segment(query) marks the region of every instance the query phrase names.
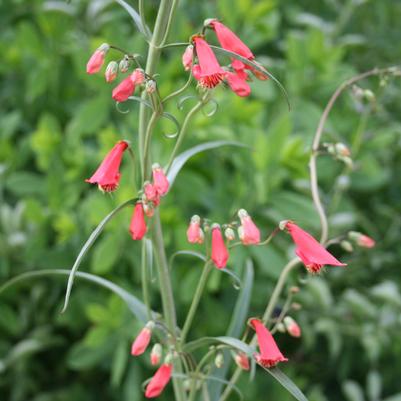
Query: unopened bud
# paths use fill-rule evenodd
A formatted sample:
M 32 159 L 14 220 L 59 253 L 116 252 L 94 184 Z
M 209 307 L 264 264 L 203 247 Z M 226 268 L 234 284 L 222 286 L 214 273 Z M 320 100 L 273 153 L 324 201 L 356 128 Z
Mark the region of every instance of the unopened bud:
M 121 73 L 126 73 L 129 69 L 130 65 L 130 61 L 127 55 L 120 61 L 119 65 L 119 69 Z
M 147 217 L 152 217 L 154 214 L 154 207 L 153 203 L 149 202 L 150 203 L 143 203 L 143 208 L 144 212 Z
M 301 330 L 299 326 L 295 320 L 291 317 L 290 316 L 286 316 L 283 321 L 288 333 L 293 337 L 300 337 L 301 335 Z
M 276 327 L 278 332 L 285 333 L 286 331 L 286 329 L 283 323 L 281 322 L 277 324 Z
M 300 303 L 294 302 L 291 305 L 291 309 L 295 311 L 301 310 L 302 309 L 302 305 Z
M 224 362 L 224 357 L 222 353 L 220 352 L 216 355 L 214 363 L 217 368 L 221 368 L 223 366 Z
M 244 370 L 249 370 L 250 368 L 249 360 L 246 354 L 242 352 L 239 352 L 235 354 L 234 360 L 238 367 Z
M 159 365 L 162 355 L 162 348 L 161 344 L 157 343 L 153 346 L 150 356 L 151 363 L 153 366 L 158 365 Z
M 115 61 L 110 61 L 106 68 L 105 75 L 106 82 L 111 82 L 115 80 L 117 76 L 118 72 L 118 63 Z
M 342 143 L 336 143 L 335 146 L 335 151 L 337 155 L 342 156 L 350 156 L 351 154 L 351 153 L 348 147 Z
M 188 71 L 191 69 L 193 62 L 194 45 L 188 45 L 182 56 L 182 63 L 184 67 L 185 70 Z
M 300 290 L 298 286 L 291 286 L 289 292 L 292 294 L 297 294 Z
M 346 240 L 344 240 L 340 242 L 340 244 L 341 248 L 348 252 L 353 252 L 353 248 L 352 244 L 348 241 Z
M 146 92 L 150 94 L 155 92 L 156 90 L 157 84 L 156 86 L 156 81 L 150 79 L 150 80 L 147 81 L 145 87 Z
M 352 231 L 348 233 L 348 238 L 356 243 L 358 246 L 366 248 L 371 248 L 375 246 L 375 240 L 368 236 L 359 232 Z
M 235 234 L 234 230 L 230 227 L 227 227 L 224 232 L 225 238 L 229 241 L 231 241 L 235 239 Z

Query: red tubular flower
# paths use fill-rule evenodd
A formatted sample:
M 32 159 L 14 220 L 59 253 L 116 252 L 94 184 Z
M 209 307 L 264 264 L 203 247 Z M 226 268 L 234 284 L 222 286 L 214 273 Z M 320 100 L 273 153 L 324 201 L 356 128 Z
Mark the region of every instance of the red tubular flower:
M 131 349 L 131 355 L 136 356 L 138 356 L 144 353 L 150 342 L 152 333 L 152 329 L 154 325 L 152 321 L 146 324 L 146 325 L 140 332 L 132 344 Z
M 169 188 L 169 184 L 168 180 L 159 164 L 155 163 L 152 167 L 154 186 L 156 189 L 159 195 L 163 196 L 167 193 Z
M 106 156 L 94 174 L 90 178 L 85 180 L 87 182 L 93 184 L 98 184 L 99 188 L 103 191 L 107 192 L 111 192 L 115 190 L 119 183 L 121 175 L 119 171 L 123 153 L 128 147 L 128 143 L 124 141 L 119 141 L 111 150 Z
M 144 215 L 144 211 L 142 203 L 138 202 L 135 206 L 130 225 L 130 232 L 133 240 L 141 240 L 144 236 L 146 233 L 147 229 L 145 220 Z
M 237 366 L 244 370 L 248 371 L 250 368 L 249 360 L 246 354 L 242 352 L 238 352 L 235 356 L 235 361 L 237 365 Z
M 226 79 L 232 91 L 236 93 L 238 96 L 242 97 L 246 97 L 250 95 L 251 91 L 251 89 L 245 79 L 241 78 L 241 77 L 238 73 L 228 72 L 226 74 Z
M 258 244 L 260 241 L 260 231 L 254 223 L 248 213 L 244 209 L 240 209 L 238 213 L 241 222 L 241 226 L 239 226 L 238 230 L 238 234 L 241 241 L 244 245 Z
M 211 256 L 212 260 L 216 266 L 216 267 L 220 269 L 225 267 L 229 258 L 229 254 L 224 241 L 221 231 L 220 227 L 217 223 L 212 226 L 212 249 Z
M 211 89 L 217 86 L 222 80 L 226 74 L 219 64 L 212 50 L 206 41 L 200 36 L 195 36 L 193 39 L 198 60 L 198 65 L 193 66 L 192 72 L 194 76 L 199 82 L 200 85 L 205 88 Z
M 165 387 L 168 383 L 170 381 L 173 367 L 170 363 L 163 363 L 159 368 L 148 384 L 146 388 L 145 395 L 146 398 L 153 398 L 157 397 L 161 394 Z
M 269 368 L 273 367 L 278 364 L 276 363 L 288 361 L 288 359 L 283 356 L 278 347 L 272 335 L 269 331 L 263 324 L 260 320 L 256 319 L 252 319 L 250 322 L 256 332 L 258 344 L 260 350 L 260 354 L 255 354 L 255 359 L 257 363 L 264 367 Z
M 285 227 L 291 235 L 296 247 L 295 251 L 297 255 L 303 262 L 307 270 L 311 273 L 318 273 L 324 265 L 339 266 L 346 266 L 346 264 L 340 262 L 332 255 L 316 240 L 308 233 L 289 220 L 285 225 Z
M 185 70 L 187 71 L 191 69 L 193 61 L 193 57 L 194 49 L 193 45 L 188 45 L 182 56 L 182 63 L 184 67 Z
M 194 215 L 191 219 L 189 226 L 187 230 L 187 239 L 189 243 L 197 243 L 202 244 L 204 239 L 204 234 L 200 226 L 200 218 L 198 215 Z
M 155 186 L 148 182 L 145 182 L 144 185 L 144 193 L 148 201 L 152 201 L 156 200 L 158 196 L 158 192 Z
M 105 58 L 105 56 L 110 47 L 107 43 L 103 43 L 92 55 L 89 60 L 86 67 L 86 70 L 88 74 L 93 74 L 98 72 L 101 68 L 104 62 Z
M 289 316 L 286 316 L 283 321 L 284 323 L 285 328 L 290 335 L 290 336 L 294 337 L 298 337 L 297 338 L 301 336 L 301 328 L 293 318 Z
M 143 83 L 145 78 L 143 70 L 137 68 L 134 72 L 122 81 L 121 81 L 119 85 L 113 89 L 112 96 L 113 99 L 119 102 L 123 102 L 127 100 L 135 91 L 135 86 Z

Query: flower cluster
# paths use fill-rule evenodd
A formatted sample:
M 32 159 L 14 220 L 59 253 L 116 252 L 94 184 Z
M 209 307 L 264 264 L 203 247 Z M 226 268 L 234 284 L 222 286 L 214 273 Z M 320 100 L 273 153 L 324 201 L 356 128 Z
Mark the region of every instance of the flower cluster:
M 248 82 L 250 78 L 248 71 L 252 72 L 255 77 L 262 80 L 268 79 L 268 73 L 259 64 L 255 62 L 255 57 L 251 51 L 241 40 L 235 33 L 216 19 L 209 19 L 205 21 L 204 27 L 213 30 L 222 48 L 227 51 L 233 53 L 247 61 L 251 61 L 257 68 L 253 67 L 237 58 L 231 57 L 231 64 L 225 67 L 221 67 L 212 49 L 205 39 L 203 34 L 194 35 L 191 39 L 191 43 L 186 49 L 182 57 L 182 62 L 185 70 L 191 70 L 192 74 L 198 82 L 201 87 L 207 89 L 212 89 L 224 81 L 227 83 L 233 92 L 242 97 L 250 96 L 251 90 Z
M 203 223 L 203 229 L 201 226 L 201 220 L 199 216 L 195 215 L 191 218 L 189 226 L 187 230 L 187 239 L 189 243 L 198 244 L 202 244 L 205 236 L 204 232 L 211 233 L 211 259 L 217 268 L 221 269 L 225 267 L 229 258 L 228 248 L 226 242 L 234 240 L 236 236 L 233 227 L 237 227 L 238 236 L 243 245 L 252 245 L 260 243 L 260 232 L 245 209 L 239 209 L 238 214 L 240 222 L 232 222 L 229 224 L 223 225 L 225 238 L 224 240 L 220 224 L 214 223 L 210 226 L 206 219 Z

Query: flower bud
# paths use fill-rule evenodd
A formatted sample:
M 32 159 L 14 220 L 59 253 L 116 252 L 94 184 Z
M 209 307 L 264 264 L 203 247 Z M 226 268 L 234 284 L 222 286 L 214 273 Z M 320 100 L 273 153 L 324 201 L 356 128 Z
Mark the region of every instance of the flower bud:
M 150 79 L 146 81 L 145 88 L 145 89 L 148 94 L 151 94 L 155 92 L 157 87 L 156 81 Z
M 249 360 L 246 354 L 242 352 L 239 352 L 235 354 L 234 360 L 238 367 L 244 370 L 249 370 L 250 368 Z
M 150 341 L 152 333 L 152 330 L 154 326 L 154 322 L 150 321 L 145 326 L 138 335 L 132 344 L 131 349 L 131 354 L 135 356 L 142 355 L 140 354 L 144 353 Z
M 204 234 L 200 226 L 200 218 L 198 215 L 194 215 L 191 219 L 189 226 L 187 230 L 187 239 L 189 243 L 195 243 L 202 244 L 204 239 Z
M 134 70 L 134 72 L 130 75 L 132 82 L 136 85 L 141 85 L 145 80 L 145 75 L 143 69 L 139 68 L 138 68 Z
M 348 238 L 353 241 L 359 246 L 365 248 L 371 248 L 375 246 L 375 240 L 368 236 L 359 232 L 352 231 L 348 233 Z
M 221 368 L 223 366 L 224 362 L 224 357 L 222 353 L 220 352 L 216 355 L 214 363 L 217 368 Z
M 298 311 L 302 309 L 302 305 L 300 303 L 294 302 L 291 305 L 291 309 L 295 311 Z
M 341 248 L 348 252 L 353 252 L 353 247 L 351 243 L 348 241 L 344 240 L 340 242 L 340 244 Z
M 224 232 L 225 238 L 229 241 L 231 241 L 235 239 L 235 234 L 234 230 L 230 227 L 227 227 Z
M 185 70 L 188 71 L 191 69 L 193 61 L 194 46 L 193 45 L 189 45 L 184 52 L 182 58 L 182 63 L 184 67 Z
M 143 184 L 144 194 L 145 196 L 147 201 L 153 201 L 157 198 L 158 194 L 156 187 L 149 182 L 150 181 L 145 181 L 144 186 Z
M 161 344 L 157 343 L 152 347 L 152 348 L 150 356 L 151 363 L 153 366 L 161 364 L 160 363 L 160 362 L 162 354 L 162 348 Z
M 144 212 L 147 217 L 153 217 L 154 213 L 154 207 L 153 203 L 143 203 L 143 210 Z
M 345 157 L 349 157 L 351 154 L 351 153 L 348 147 L 342 143 L 336 143 L 335 146 L 335 151 L 336 155 Z
M 105 73 L 105 79 L 108 83 L 113 81 L 116 79 L 118 72 L 118 63 L 115 61 L 111 61 L 107 66 Z
M 154 185 L 159 195 L 162 196 L 166 195 L 168 191 L 169 187 L 169 182 L 163 170 L 160 166 L 160 165 L 156 163 L 152 165 L 152 167 L 153 179 Z
M 241 241 L 244 245 L 248 245 L 257 244 L 260 242 L 260 232 L 245 209 L 240 209 L 238 212 L 238 217 L 240 218 L 241 224 L 238 229 L 238 234 Z
M 130 61 L 127 55 L 120 61 L 119 65 L 119 69 L 121 73 L 126 73 L 129 69 L 130 65 Z
M 301 336 L 301 330 L 299 326 L 294 319 L 289 316 L 286 316 L 283 321 L 288 333 L 293 337 L 297 337 L 297 338 Z
M 292 294 L 297 294 L 300 290 L 298 286 L 291 286 L 289 292 Z
M 286 329 L 283 323 L 281 322 L 279 323 L 278 323 L 276 327 L 277 327 L 277 331 L 281 333 L 285 333 L 286 331 Z
M 93 74 L 98 72 L 101 68 L 104 62 L 106 53 L 107 53 L 110 48 L 110 44 L 104 43 L 102 45 L 98 47 L 94 53 L 93 53 L 88 62 L 86 68 L 87 73 L 89 74 Z

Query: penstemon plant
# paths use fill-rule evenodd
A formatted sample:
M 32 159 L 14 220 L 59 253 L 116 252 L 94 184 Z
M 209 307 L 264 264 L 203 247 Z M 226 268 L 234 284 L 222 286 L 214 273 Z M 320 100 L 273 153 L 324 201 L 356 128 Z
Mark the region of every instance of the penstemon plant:
M 247 81 L 253 79 L 278 84 L 287 100 L 286 92 L 278 80 L 256 60 L 251 50 L 230 29 L 217 19 L 207 19 L 199 32 L 195 32 L 188 42 L 167 43 L 178 0 L 161 0 L 153 30 L 146 25 L 143 0 L 139 0 L 139 13 L 123 0 L 116 0 L 129 14 L 149 45 L 146 63 L 142 64 L 143 57 L 110 44 L 102 44 L 90 58 L 87 64 L 88 75 L 98 73 L 102 68 L 108 55 L 114 55 L 105 70 L 105 80 L 110 83 L 122 75 L 124 79 L 113 89 L 112 97 L 118 104 L 128 101 L 139 101 L 138 137 L 116 143 L 87 182 L 96 185 L 103 192 L 108 193 L 119 190 L 120 168 L 124 155 L 128 154 L 140 172 L 137 194 L 110 212 L 98 225 L 82 248 L 69 274 L 63 312 L 67 309 L 75 276 L 79 276 L 105 286 L 120 296 L 144 325 L 132 343 L 131 355 L 140 357 L 155 339 L 150 355 L 151 363 L 155 368 L 155 374 L 143 384 L 146 398 L 158 397 L 171 380 L 176 401 L 213 400 L 228 401 L 233 391 L 241 393 L 236 384 L 242 373 L 253 376 L 256 365 L 268 372 L 298 400 L 306 400 L 305 394 L 276 366 L 289 360 L 286 352 L 280 349 L 273 336 L 278 331 L 283 331 L 294 337 L 301 337 L 301 329 L 289 312 L 298 308 L 291 300 L 300 288 L 290 287 L 279 314 L 274 313 L 290 274 L 298 265 L 303 265 L 309 274 L 319 274 L 325 266 L 346 266 L 326 249 L 333 244 L 340 244 L 343 249 L 351 251 L 354 245 L 371 249 L 376 242 L 366 235 L 355 231 L 330 239 L 328 221 L 319 193 L 317 171 L 317 159 L 319 155 L 330 155 L 352 169 L 351 152 L 342 143 L 322 144 L 321 140 L 329 113 L 340 95 L 361 80 L 373 76 L 386 77 L 400 75 L 398 68 L 374 69 L 354 77 L 340 85 L 327 104 L 317 128 L 311 148 L 309 164 L 312 199 L 322 224 L 319 242 L 292 220 L 280 221 L 267 238 L 261 238 L 260 231 L 244 208 L 237 211 L 237 218 L 218 223 L 205 216 L 194 215 L 190 219 L 186 235 L 189 243 L 201 245 L 203 252 L 177 251 L 169 259 L 165 249 L 159 210 L 163 207 L 163 197 L 168 195 L 176 176 L 189 158 L 202 151 L 226 145 L 243 146 L 237 143 L 225 141 L 203 143 L 181 153 L 183 144 L 194 116 L 208 105 L 214 106 L 213 94 L 214 90 L 232 90 L 235 95 L 246 98 L 252 91 Z M 284 266 L 272 293 L 268 295 L 266 307 L 258 316 L 243 316 L 240 335 L 197 338 L 191 338 L 191 329 L 203 293 L 213 268 L 241 281 L 228 267 L 231 249 L 241 246 L 267 246 L 281 232 L 289 235 L 294 242 L 296 256 Z M 77 271 L 83 259 L 106 225 L 121 209 L 132 207 L 132 218 L 128 229 L 133 240 L 142 242 L 142 301 L 116 285 L 101 278 Z M 178 322 L 170 273 L 172 259 L 181 254 L 189 254 L 202 260 L 204 264 L 201 275 L 185 320 Z M 187 84 L 164 97 L 160 96 L 157 69 L 159 60 L 165 51 L 181 49 L 183 69 L 188 72 Z M 178 125 L 174 148 L 166 161 L 152 159 L 153 130 L 163 117 Z M 166 105 L 180 96 L 195 82 L 197 86 L 197 104 L 184 116 L 175 116 L 165 111 Z M 163 310 L 154 311 L 150 302 L 149 263 L 153 253 L 156 260 L 159 287 Z M 248 261 L 245 282 L 253 279 L 252 262 Z M 214 36 L 221 46 L 209 45 L 208 38 Z M 228 376 L 230 363 L 236 364 L 232 377 Z M 222 66 L 217 56 L 228 64 Z M 133 145 L 138 142 L 137 153 Z M 66 271 L 54 271 L 61 274 Z

